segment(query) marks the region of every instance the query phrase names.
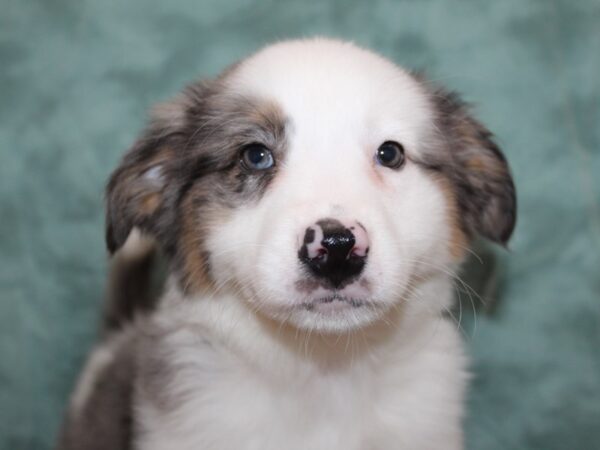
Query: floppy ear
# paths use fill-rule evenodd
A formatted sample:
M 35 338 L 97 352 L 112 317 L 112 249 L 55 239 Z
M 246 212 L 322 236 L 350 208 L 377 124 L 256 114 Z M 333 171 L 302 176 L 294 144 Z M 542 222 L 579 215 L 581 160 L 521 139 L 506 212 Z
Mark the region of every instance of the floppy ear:
M 120 165 L 111 176 L 106 189 L 106 240 L 108 249 L 112 254 L 121 247 L 134 227 L 158 240 L 165 248 L 168 244 L 161 239 L 170 234 L 166 232 L 172 226 L 177 193 L 176 181 L 178 150 L 181 145 L 187 107 L 186 97 L 182 97 L 155 108 L 151 124 L 125 155 Z
M 106 195 L 106 240 L 108 249 L 112 254 L 123 245 L 133 227 L 139 228 L 142 232 L 156 237 L 160 232 L 159 228 L 163 223 L 167 208 L 165 195 L 168 181 L 167 168 L 170 150 L 168 144 L 161 139 L 152 137 L 154 133 L 151 129 L 133 145 L 124 158 L 120 165 L 113 173 L 107 186 Z
M 506 160 L 499 148 L 495 143 L 491 132 L 483 125 L 470 115 L 468 106 L 454 93 L 439 90 L 433 94 L 438 116 L 438 126 L 443 136 L 450 155 L 450 162 L 442 169 L 450 179 L 456 193 L 456 198 L 464 227 L 469 233 L 480 235 L 492 241 L 505 245 L 512 234 L 516 219 L 516 199 L 514 183 Z

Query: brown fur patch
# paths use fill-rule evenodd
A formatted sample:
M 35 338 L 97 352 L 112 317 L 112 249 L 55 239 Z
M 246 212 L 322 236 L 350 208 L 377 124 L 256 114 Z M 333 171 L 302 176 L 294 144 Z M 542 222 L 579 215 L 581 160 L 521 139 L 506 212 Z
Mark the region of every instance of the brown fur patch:
M 142 199 L 140 207 L 140 213 L 147 216 L 151 215 L 157 210 L 160 205 L 161 199 L 160 195 L 158 193 L 154 193 L 146 196 Z
M 461 262 L 464 258 L 469 244 L 469 240 L 462 224 L 463 222 L 460 216 L 460 210 L 454 189 L 450 180 L 443 176 L 438 175 L 433 177 L 440 188 L 442 193 L 446 200 L 446 212 L 448 223 L 450 227 L 450 234 L 448 243 L 448 247 L 451 257 L 457 262 Z
M 181 230 L 178 241 L 178 247 L 177 258 L 179 262 L 179 268 L 181 284 L 184 291 L 196 293 L 209 290 L 214 286 L 211 280 L 210 273 L 210 269 L 207 252 L 204 247 L 204 239 L 207 231 L 205 225 L 199 222 L 197 209 L 195 206 L 193 195 L 189 195 L 182 203 L 180 209 Z
M 480 157 L 472 157 L 472 158 L 468 160 L 466 164 L 469 169 L 472 170 L 482 172 L 486 170 L 486 166 Z

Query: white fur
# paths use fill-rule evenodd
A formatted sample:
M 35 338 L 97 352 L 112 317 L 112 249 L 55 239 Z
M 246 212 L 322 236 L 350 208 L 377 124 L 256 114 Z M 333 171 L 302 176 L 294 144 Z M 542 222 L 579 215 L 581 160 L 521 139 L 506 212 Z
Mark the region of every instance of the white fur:
M 137 394 L 138 450 L 257 449 L 461 449 L 463 444 L 461 425 L 466 364 L 456 326 L 441 316 L 452 301 L 449 204 L 438 183 L 414 163 L 433 131 L 433 111 L 418 82 L 387 60 L 349 44 L 323 40 L 277 43 L 243 62 L 227 80 L 229 89 L 274 101 L 290 119 L 290 148 L 275 180 L 259 203 L 243 207 L 209 233 L 207 245 L 219 290 L 187 299 L 173 282 L 153 325 L 166 332 L 163 342 L 171 358 L 181 364 L 182 369 L 165 388 L 181 401 L 166 411 L 140 390 Z M 370 307 L 354 308 L 344 304 L 310 311 L 297 306 L 307 297 L 295 287 L 299 278 L 298 237 L 306 227 L 325 217 L 361 222 L 367 231 L 371 249 L 362 279 L 369 283 L 354 283 L 343 289 L 343 295 L 368 299 Z M 374 156 L 379 145 L 390 139 L 404 144 L 408 160 L 398 172 L 375 164 Z
M 114 359 L 114 352 L 110 345 L 104 344 L 92 351 L 84 368 L 80 376 L 76 387 L 72 395 L 70 407 L 75 414 L 79 413 L 88 400 L 95 386 L 98 377 L 102 370 L 108 366 Z
M 174 290 L 168 296 L 171 307 L 156 319 L 162 328 L 173 330 L 165 339 L 174 359 L 184 364 L 176 381 L 166 387 L 183 401 L 166 414 L 142 396 L 138 405 L 142 436 L 137 448 L 146 450 L 179 449 L 385 449 L 462 449 L 462 399 L 466 378 L 463 369 L 465 362 L 457 332 L 452 324 L 424 310 L 414 314 L 400 310 L 389 315 L 387 325 L 370 327 L 344 337 L 304 333 L 282 327 L 253 313 L 233 295 L 198 299 L 193 303 Z M 448 297 L 450 290 L 447 280 L 435 279 L 422 286 L 419 295 Z
M 300 326 L 325 330 L 343 330 L 350 325 L 359 326 L 379 318 L 405 295 L 412 277 L 422 277 L 452 263 L 449 253 L 450 228 L 447 201 L 436 182 L 410 159 L 422 152 L 433 130 L 431 107 L 418 82 L 397 67 L 376 55 L 348 44 L 323 40 L 284 43 L 270 47 L 244 62 L 229 82 L 229 87 L 243 94 L 259 96 L 277 103 L 291 120 L 291 144 L 276 182 L 258 204 L 239 209 L 232 220 L 222 225 L 209 237 L 208 248 L 214 256 L 211 261 L 215 274 L 224 274 L 241 285 L 248 300 L 267 314 L 288 320 Z M 373 282 L 373 290 L 369 292 L 355 285 L 345 289 L 375 301 L 374 307 L 330 317 L 317 316 L 296 308 L 304 299 L 303 293 L 296 293 L 295 283 L 298 278 L 297 238 L 308 226 L 325 217 L 358 221 L 366 228 L 372 248 L 363 278 Z M 404 144 L 409 161 L 399 172 L 375 164 L 374 157 L 378 146 L 389 139 Z

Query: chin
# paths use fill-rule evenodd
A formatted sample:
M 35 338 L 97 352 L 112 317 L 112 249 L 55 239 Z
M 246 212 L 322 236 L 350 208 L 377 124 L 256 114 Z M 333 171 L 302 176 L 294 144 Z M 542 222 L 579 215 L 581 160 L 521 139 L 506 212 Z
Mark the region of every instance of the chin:
M 270 310 L 267 306 L 263 309 L 265 313 L 277 321 L 290 324 L 300 330 L 307 331 L 313 331 L 330 334 L 344 334 L 358 330 L 384 318 L 389 306 L 369 298 L 355 298 L 345 297 L 338 294 L 327 296 L 304 299 L 282 311 Z

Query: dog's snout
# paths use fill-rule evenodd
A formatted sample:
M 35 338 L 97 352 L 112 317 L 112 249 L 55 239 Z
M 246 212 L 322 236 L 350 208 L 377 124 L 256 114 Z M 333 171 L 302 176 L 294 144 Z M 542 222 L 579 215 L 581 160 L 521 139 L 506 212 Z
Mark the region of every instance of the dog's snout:
M 323 219 L 308 227 L 304 232 L 303 243 L 298 255 L 300 259 L 310 270 L 313 275 L 326 280 L 335 288 L 341 287 L 344 283 L 360 274 L 365 264 L 369 249 L 369 242 L 367 233 L 364 227 L 358 222 L 343 223 L 334 219 Z

